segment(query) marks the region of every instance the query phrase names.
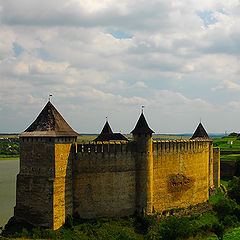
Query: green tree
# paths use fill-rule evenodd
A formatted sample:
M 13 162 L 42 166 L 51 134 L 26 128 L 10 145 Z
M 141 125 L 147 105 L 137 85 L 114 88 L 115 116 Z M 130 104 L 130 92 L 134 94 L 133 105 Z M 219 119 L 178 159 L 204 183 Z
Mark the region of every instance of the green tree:
M 240 204 L 240 177 L 238 177 L 234 176 L 232 180 L 229 182 L 228 187 L 228 196 L 232 199 L 233 199 L 238 203 L 236 204 Z
M 219 223 L 214 223 L 211 230 L 216 234 L 219 240 L 222 240 L 223 239 L 224 231 L 225 233 L 225 228 L 223 224 Z
M 158 238 L 156 239 L 169 240 L 184 239 L 189 237 L 193 235 L 193 225 L 192 225 L 190 220 L 186 217 L 177 217 L 171 216 L 169 217 L 161 223 L 158 232 Z

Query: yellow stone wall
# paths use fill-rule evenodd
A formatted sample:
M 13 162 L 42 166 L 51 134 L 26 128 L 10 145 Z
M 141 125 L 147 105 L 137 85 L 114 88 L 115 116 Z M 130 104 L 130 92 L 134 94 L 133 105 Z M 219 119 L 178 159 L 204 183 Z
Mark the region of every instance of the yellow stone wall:
M 153 198 L 153 203 L 154 211 L 161 212 L 168 209 L 186 207 L 190 205 L 207 201 L 209 198 L 209 159 L 210 141 L 198 140 L 192 140 L 186 141 L 158 141 L 153 143 L 153 179 L 154 183 Z
M 57 229 L 65 223 L 65 219 L 68 215 L 72 215 L 72 174 L 71 167 L 72 169 L 71 149 L 72 145 L 71 143 L 67 144 L 55 144 L 55 162 L 54 171 L 55 175 L 53 183 L 53 230 Z

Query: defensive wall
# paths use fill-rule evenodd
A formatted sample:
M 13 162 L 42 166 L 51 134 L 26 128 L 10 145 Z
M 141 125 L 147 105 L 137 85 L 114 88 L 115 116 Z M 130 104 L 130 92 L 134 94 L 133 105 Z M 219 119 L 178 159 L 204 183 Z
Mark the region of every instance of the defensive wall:
M 79 214 L 83 218 L 107 217 L 131 215 L 137 210 L 138 196 L 137 186 L 140 184 L 143 194 L 150 194 L 146 198 L 150 207 L 146 212 L 161 212 L 168 209 L 183 207 L 207 201 L 209 198 L 209 189 L 215 185 L 217 188 L 220 179 L 219 170 L 219 148 L 213 149 L 211 140 L 175 140 L 173 141 L 152 141 L 151 149 L 152 153 L 148 151 L 148 155 L 152 155 L 152 172 L 145 169 L 140 178 L 138 172 L 142 172 L 137 164 L 136 153 L 137 151 L 135 142 L 115 142 L 76 144 L 76 156 L 73 160 L 73 210 Z M 145 154 L 143 149 L 141 155 Z M 145 185 L 147 189 L 143 189 Z
M 212 141 L 200 122 L 192 137 L 194 140 L 152 141 L 152 133 L 142 112 L 136 125 L 132 132 L 134 141 L 129 141 L 123 135 L 113 133 L 107 121 L 99 139 L 111 139 L 106 142 L 92 142 L 81 144 L 76 142 L 79 135 L 70 127 L 53 105 L 49 101 L 36 119 L 20 136 L 20 171 L 17 177 L 16 205 L 14 211 L 14 216 L 17 221 L 24 221 L 38 227 L 43 226 L 56 230 L 63 225 L 67 216 L 77 213 L 83 218 L 114 217 L 128 216 L 136 212 L 152 214 L 156 212 L 160 213 L 173 208 L 180 208 L 207 201 L 210 194 L 214 193 L 214 188 L 218 187 L 220 182 L 220 153 L 218 148 L 213 148 Z

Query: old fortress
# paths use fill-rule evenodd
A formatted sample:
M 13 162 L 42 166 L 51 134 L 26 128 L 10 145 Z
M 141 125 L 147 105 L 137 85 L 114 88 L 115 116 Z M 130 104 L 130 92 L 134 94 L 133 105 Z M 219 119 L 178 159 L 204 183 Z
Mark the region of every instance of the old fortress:
M 200 123 L 190 140 L 152 141 L 152 132 L 142 112 L 132 133 L 134 140 L 130 141 L 120 133 L 113 133 L 108 123 L 106 123 L 100 135 L 92 142 L 82 144 L 77 142 L 78 135 L 67 123 L 50 101 L 49 101 L 36 119 L 20 136 L 20 171 L 17 177 L 17 186 L 16 205 L 14 211 L 16 221 L 25 221 L 34 225 L 57 229 L 63 225 L 67 216 L 77 213 L 81 218 L 88 219 L 102 217 L 118 217 L 131 215 L 137 212 L 150 214 L 157 213 L 174 208 L 183 208 L 192 205 L 205 202 L 209 199 L 209 195 L 220 183 L 220 153 L 219 148 L 213 148 L 212 141 L 203 127 Z

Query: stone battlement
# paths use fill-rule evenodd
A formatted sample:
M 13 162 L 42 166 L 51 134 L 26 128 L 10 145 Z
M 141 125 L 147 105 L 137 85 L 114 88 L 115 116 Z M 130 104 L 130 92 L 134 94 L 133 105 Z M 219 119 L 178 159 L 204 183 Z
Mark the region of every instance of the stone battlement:
M 148 125 L 143 112 L 133 130 L 133 141 L 129 141 L 121 133 L 113 133 L 107 121 L 96 142 L 77 143 L 78 134 L 73 131 L 53 105 L 49 101 L 45 107 L 33 123 L 20 136 L 20 171 L 17 177 L 17 185 L 16 204 L 14 215 L 17 221 L 24 221 L 34 225 L 57 229 L 63 225 L 67 216 L 76 213 L 82 218 L 89 219 L 104 217 L 119 217 L 132 215 L 136 212 L 150 214 L 174 208 L 187 207 L 191 205 L 205 202 L 209 200 L 209 194 L 214 188 L 219 186 L 220 176 L 220 156 L 219 149 L 213 147 L 212 143 L 201 123 L 193 135 L 194 140 L 164 140 L 152 141 L 152 135 L 153 131 Z

